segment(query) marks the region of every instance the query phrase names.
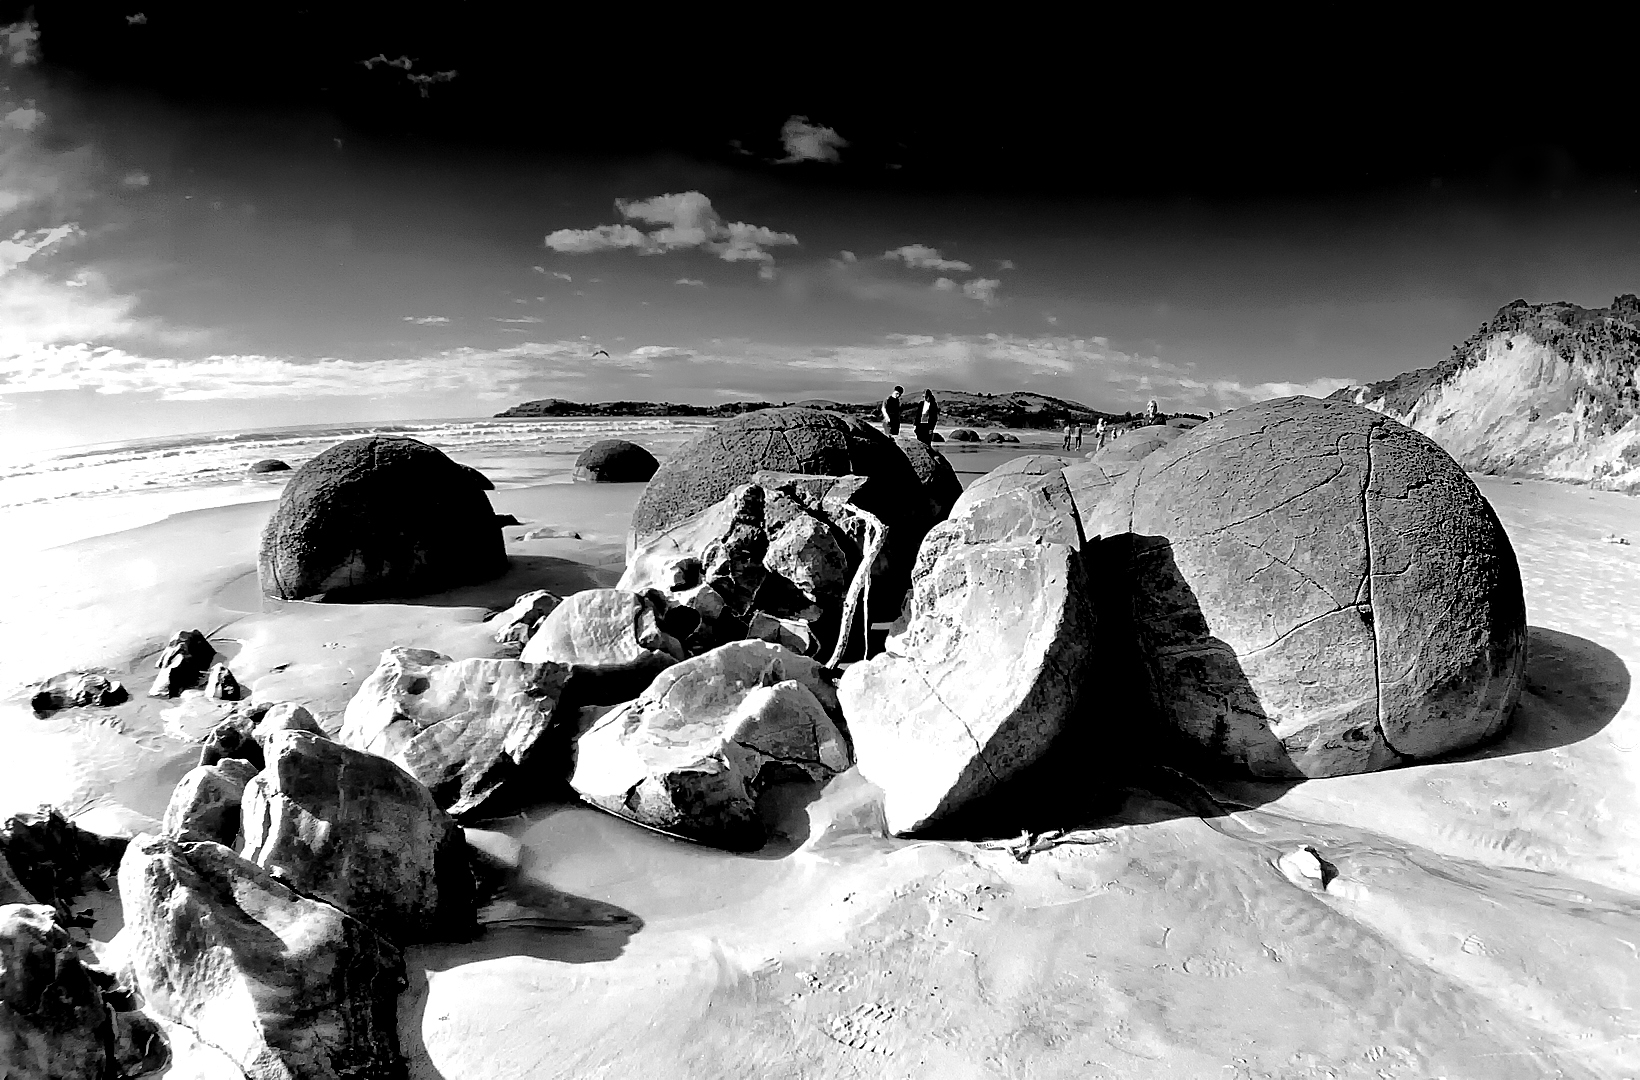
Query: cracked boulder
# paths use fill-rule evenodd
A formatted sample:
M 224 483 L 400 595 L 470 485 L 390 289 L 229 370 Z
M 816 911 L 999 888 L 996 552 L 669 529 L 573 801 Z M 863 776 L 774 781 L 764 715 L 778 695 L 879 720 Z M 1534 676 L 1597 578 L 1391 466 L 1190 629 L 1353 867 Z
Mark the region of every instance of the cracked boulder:
M 703 512 L 764 470 L 822 476 L 860 475 L 869 479 L 854 502 L 888 525 L 888 553 L 880 589 L 889 611 L 898 609 L 920 541 L 933 522 L 916 470 L 890 437 L 861 420 L 826 411 L 801 407 L 778 407 L 750 412 L 725 422 L 685 444 L 656 471 L 634 509 L 627 545 L 629 562 L 639 546 Z
M 888 637 L 882 654 L 847 669 L 838 690 L 861 774 L 884 790 L 884 813 L 889 831 L 904 835 L 935 829 L 1043 759 L 1051 744 L 1079 716 L 1089 672 L 1095 617 L 1083 562 L 1074 545 L 1035 538 L 952 544 L 921 570 L 913 588 L 904 629 Z
M 733 642 L 667 669 L 638 699 L 607 713 L 581 736 L 572 786 L 588 802 L 639 823 L 729 850 L 756 850 L 769 840 L 760 800 L 777 785 L 793 781 L 822 782 L 850 767 L 849 747 L 837 725 L 838 700 L 817 662 L 765 641 Z
M 118 872 L 125 924 L 122 934 L 127 967 L 150 1012 L 191 1029 L 204 1042 L 225 1053 L 248 1077 L 379 1080 L 403 1080 L 404 1064 L 398 1053 L 397 998 L 406 981 L 400 950 L 368 926 L 330 904 L 289 887 L 270 871 L 213 842 L 183 843 L 168 837 L 140 836 L 131 842 Z
M 1034 477 L 1059 473 L 1066 467 L 1066 461 L 1059 457 L 1042 454 L 1031 454 L 1010 459 L 972 482 L 954 502 L 950 510 L 950 516 L 957 516 L 967 507 L 978 501 L 1028 482 Z
M 914 583 L 931 571 L 941 555 L 959 545 L 1015 542 L 1060 543 L 1080 552 L 1084 544 L 1083 528 L 1072 493 L 1062 472 L 1056 471 L 1040 473 L 1016 472 L 1017 482 L 992 488 L 972 499 L 965 497 L 954 509 L 951 517 L 934 527 L 925 539 L 913 572 Z
M 1149 455 L 1101 498 L 1088 528 L 1109 538 L 1100 545 L 1102 573 L 1127 585 L 1112 622 L 1129 618 L 1160 716 L 1208 760 L 1264 776 L 1326 776 L 1369 771 L 1463 749 L 1501 732 L 1520 694 L 1526 653 L 1525 611 L 1518 565 L 1508 538 L 1488 502 L 1453 459 L 1431 440 L 1378 413 L 1346 403 L 1294 397 L 1241 408 Z
M 453 816 L 479 815 L 508 797 L 528 796 L 549 775 L 562 782 L 570 767 L 568 742 L 547 739 L 571 669 L 564 664 L 476 658 L 459 661 L 427 649 L 393 648 L 384 652 L 376 669 L 366 678 L 347 706 L 337 740 L 347 746 L 390 759 L 426 786 L 437 804 Z
M 751 637 L 782 644 L 806 656 L 831 652 L 839 635 L 850 589 L 878 526 L 854 502 L 868 482 L 860 476 L 827 477 L 764 471 L 697 516 L 638 546 L 619 585 L 650 598 L 661 615 L 661 626 L 682 641 L 685 651 L 695 656 L 726 643 Z M 879 548 L 872 564 L 881 572 L 886 566 L 886 551 Z M 872 592 L 873 607 L 884 603 Z
M 460 828 L 434 801 L 428 789 L 394 762 L 300 730 L 269 734 L 263 745 L 267 766 L 247 783 L 241 808 L 242 854 L 299 890 L 343 910 L 395 942 L 462 939 L 472 932 L 475 906 L 472 877 Z
M 610 704 L 635 698 L 659 672 L 687 655 L 681 642 L 662 627 L 666 606 L 653 596 L 615 587 L 583 590 L 567 597 L 540 622 L 518 658 L 525 664 L 575 666 L 577 693 L 589 703 Z

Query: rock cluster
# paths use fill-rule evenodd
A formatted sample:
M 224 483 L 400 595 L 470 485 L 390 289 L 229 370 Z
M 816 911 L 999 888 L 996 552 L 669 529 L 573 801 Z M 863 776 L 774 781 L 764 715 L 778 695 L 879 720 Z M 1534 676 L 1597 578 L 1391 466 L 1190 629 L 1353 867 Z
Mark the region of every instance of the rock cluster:
M 30 706 L 36 713 L 47 713 L 67 708 L 94 706 L 105 707 L 119 704 L 129 699 L 129 694 L 123 684 L 110 673 L 99 671 L 70 671 L 53 676 L 30 687 Z

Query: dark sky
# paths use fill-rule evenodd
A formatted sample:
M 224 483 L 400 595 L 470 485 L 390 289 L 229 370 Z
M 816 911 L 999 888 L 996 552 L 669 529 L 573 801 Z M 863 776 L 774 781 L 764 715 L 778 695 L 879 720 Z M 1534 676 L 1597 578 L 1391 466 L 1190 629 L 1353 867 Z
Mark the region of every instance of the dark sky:
M 1224 13 L 1213 23 L 1179 10 L 1074 23 L 1004 11 L 926 13 L 917 27 L 827 10 L 769 12 L 767 26 L 700 10 L 653 14 L 606 5 L 525 18 L 514 4 L 277 6 L 131 3 L 0 4 L 0 25 L 15 29 L 0 78 L 0 304 L 0 398 L 14 441 L 61 443 L 187 427 L 490 413 L 523 397 L 872 398 L 894 380 L 978 390 L 1036 389 L 1119 411 L 1159 394 L 1169 406 L 1202 410 L 1428 366 L 1514 298 L 1599 305 L 1640 287 L 1640 171 L 1610 34 L 1556 32 L 1499 20 L 1453 28 L 1362 13 L 1328 24 Z

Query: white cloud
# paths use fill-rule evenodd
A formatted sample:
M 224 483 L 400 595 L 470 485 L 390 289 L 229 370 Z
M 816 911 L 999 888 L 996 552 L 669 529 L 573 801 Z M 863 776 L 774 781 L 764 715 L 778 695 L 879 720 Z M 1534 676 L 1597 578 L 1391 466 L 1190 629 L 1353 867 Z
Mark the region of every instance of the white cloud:
M 798 244 L 796 236 L 743 222 L 724 222 L 706 195 L 697 191 L 667 194 L 644 200 L 616 200 L 616 210 L 626 219 L 657 227 L 647 233 L 630 224 L 607 224 L 588 229 L 560 229 L 545 238 L 546 247 L 563 254 L 582 254 L 613 250 L 634 250 L 643 255 L 657 255 L 679 250 L 697 249 L 706 251 L 726 261 L 773 262 L 773 256 L 766 248 Z
M 776 279 L 778 273 L 776 267 L 771 264 L 765 263 L 759 267 L 758 274 L 759 279 L 766 281 L 772 281 Z
M 962 261 L 945 259 L 939 250 L 922 244 L 913 244 L 884 252 L 882 257 L 891 260 L 901 260 L 909 267 L 916 269 L 930 269 L 948 272 L 967 272 L 972 270 L 972 265 Z
M 444 325 L 450 322 L 449 317 L 439 316 L 404 316 L 402 320 L 418 325 L 430 326 L 433 325 Z
M 857 257 L 854 252 L 847 250 L 839 251 L 839 258 L 846 263 L 853 263 L 857 262 Z
M 1003 259 L 998 261 L 998 266 L 999 270 L 1011 270 L 1015 269 L 1015 265 L 1013 261 L 1009 259 Z
M 17 66 L 27 66 L 37 61 L 39 56 L 38 38 L 39 32 L 38 24 L 32 18 L 0 28 L 0 49 L 11 64 Z
M 73 222 L 50 228 L 37 229 L 31 232 L 19 230 L 8 240 L 0 240 L 0 275 L 4 275 L 30 259 L 35 255 L 71 237 L 83 236 L 83 231 Z
M 539 324 L 544 321 L 542 317 L 536 316 L 526 316 L 522 317 L 492 317 L 492 321 L 505 324 L 523 325 L 534 324 Z
M 573 280 L 572 276 L 567 273 L 554 271 L 551 275 L 555 278 L 567 282 L 572 282 Z
M 932 287 L 937 290 L 942 291 L 954 291 L 957 287 L 957 283 L 953 280 L 949 278 L 941 277 L 934 282 Z
M 850 144 L 833 129 L 809 123 L 807 117 L 791 116 L 782 127 L 781 138 L 787 157 L 777 162 L 783 164 L 811 161 L 835 163 L 840 160 L 839 150 Z
M 700 279 L 680 278 L 675 280 L 674 284 L 679 286 L 706 287 L 705 281 Z
M 965 297 L 988 304 L 994 302 L 996 290 L 1001 284 L 999 279 L 978 278 L 963 282 L 962 291 Z
M 0 125 L 24 131 L 31 131 L 38 127 L 45 119 L 45 114 L 36 107 L 34 102 L 31 98 L 26 105 L 12 109 L 0 118 Z
M 131 171 L 124 176 L 121 181 L 122 186 L 133 189 L 140 189 L 148 187 L 152 181 L 149 174 L 139 169 Z
M 642 346 L 632 350 L 628 354 L 630 358 L 643 361 L 666 360 L 671 359 L 684 360 L 693 359 L 697 355 L 693 350 L 669 346 Z

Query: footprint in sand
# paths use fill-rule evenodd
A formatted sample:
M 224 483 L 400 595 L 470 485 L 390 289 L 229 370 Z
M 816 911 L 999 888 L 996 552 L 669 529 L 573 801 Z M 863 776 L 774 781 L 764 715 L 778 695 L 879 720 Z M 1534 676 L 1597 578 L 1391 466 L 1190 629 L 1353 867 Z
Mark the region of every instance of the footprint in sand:
M 891 1052 L 884 1039 L 888 1025 L 894 1020 L 895 1014 L 890 1006 L 880 1003 L 864 1003 L 845 1015 L 830 1017 L 821 1029 L 828 1038 L 852 1049 L 875 1054 L 887 1054 Z

